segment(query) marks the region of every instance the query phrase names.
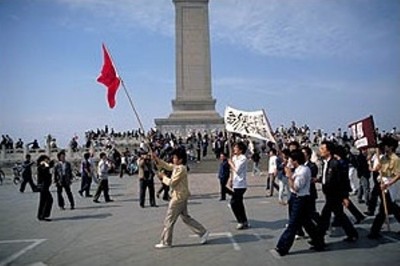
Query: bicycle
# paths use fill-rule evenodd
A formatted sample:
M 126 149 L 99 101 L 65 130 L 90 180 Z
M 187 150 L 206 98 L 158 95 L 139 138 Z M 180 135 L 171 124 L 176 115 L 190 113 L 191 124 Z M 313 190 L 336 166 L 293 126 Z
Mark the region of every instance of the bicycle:
M 14 176 L 13 179 L 13 183 L 16 185 L 20 184 L 22 181 L 22 174 L 23 168 L 22 164 L 18 163 L 17 162 L 13 168 L 12 168 Z
M 5 180 L 5 175 L 4 171 L 0 168 L 0 185 L 2 185 L 4 180 Z

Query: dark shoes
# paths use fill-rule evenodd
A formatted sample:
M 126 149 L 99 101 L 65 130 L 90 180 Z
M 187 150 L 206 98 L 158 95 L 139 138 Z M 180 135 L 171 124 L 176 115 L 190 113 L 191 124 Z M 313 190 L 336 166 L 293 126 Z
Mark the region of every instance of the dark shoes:
M 310 249 L 312 250 L 319 251 L 324 251 L 326 246 L 325 242 L 321 241 L 323 242 L 318 241 L 318 242 L 314 240 L 311 240 L 307 242 L 311 245 Z
M 382 236 L 378 233 L 369 233 L 367 236 L 368 239 L 375 239 L 373 240 L 381 238 Z
M 114 200 L 110 199 L 105 201 L 106 203 L 111 202 L 115 201 Z
M 364 214 L 367 216 L 374 216 L 374 213 L 369 211 L 365 211 Z
M 359 218 L 355 221 L 354 225 L 355 224 L 359 224 L 367 217 L 364 216 Z
M 93 200 L 94 203 L 99 203 L 101 202 L 97 200 Z
M 79 194 L 82 198 L 83 196 L 83 192 L 82 191 L 78 191 Z
M 43 218 L 39 217 L 38 220 L 41 221 L 49 222 L 52 221 L 50 218 Z
M 358 236 L 349 236 L 344 239 L 342 240 L 345 242 L 356 242 L 358 240 Z
M 289 253 L 287 252 L 286 252 L 278 248 L 274 248 L 276 249 L 271 250 L 271 253 L 275 254 L 282 257 L 283 256 L 287 255 Z

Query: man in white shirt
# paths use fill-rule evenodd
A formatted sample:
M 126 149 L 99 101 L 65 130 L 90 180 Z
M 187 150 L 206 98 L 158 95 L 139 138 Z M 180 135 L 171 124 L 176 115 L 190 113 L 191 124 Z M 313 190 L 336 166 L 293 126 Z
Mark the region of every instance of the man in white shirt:
M 273 196 L 274 187 L 277 187 L 275 188 L 279 189 L 275 182 L 275 179 L 278 173 L 278 171 L 277 166 L 278 168 L 277 162 L 278 160 L 277 153 L 276 149 L 272 148 L 271 148 L 269 152 L 268 172 L 267 183 L 267 190 L 270 189 L 270 193 L 266 196 Z
M 247 187 L 247 159 L 245 155 L 247 149 L 246 145 L 242 142 L 237 142 L 233 147 L 233 157 L 228 161 L 231 168 L 233 177 L 228 182 L 232 190 L 232 197 L 230 203 L 231 208 L 235 216 L 238 223 L 236 229 L 240 230 L 249 228 L 249 224 L 247 218 L 245 208 L 243 202 L 243 196 L 246 191 Z
M 107 158 L 107 155 L 103 152 L 101 153 L 100 154 L 100 160 L 98 164 L 98 174 L 99 182 L 97 190 L 95 194 L 93 202 L 98 203 L 99 203 L 99 198 L 101 194 L 102 191 L 104 195 L 105 202 L 110 202 L 114 201 L 109 197 L 109 195 L 108 172 L 110 164 L 110 163 Z
M 289 187 L 291 192 L 291 196 L 289 202 L 289 222 L 287 227 L 281 236 L 276 247 L 272 252 L 274 252 L 281 256 L 287 255 L 295 239 L 296 232 L 303 226 L 311 238 L 310 244 L 313 244 L 315 250 L 323 250 L 323 240 L 318 233 L 317 226 L 312 222 L 309 204 L 310 204 L 310 194 L 311 172 L 307 166 L 304 166 L 305 160 L 304 154 L 299 150 L 293 150 L 289 156 L 291 165 L 295 168 L 294 173 L 289 167 L 285 166 L 285 171 L 288 178 Z

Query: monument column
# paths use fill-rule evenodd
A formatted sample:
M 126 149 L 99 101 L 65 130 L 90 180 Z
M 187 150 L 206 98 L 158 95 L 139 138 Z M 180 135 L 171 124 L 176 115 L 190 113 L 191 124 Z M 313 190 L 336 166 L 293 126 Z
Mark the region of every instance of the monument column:
M 212 98 L 211 77 L 210 42 L 208 11 L 208 0 L 172 0 L 175 6 L 176 52 L 176 99 L 172 101 L 173 111 L 167 119 L 155 119 L 156 127 L 163 131 L 171 131 L 177 133 L 185 134 L 192 130 L 203 129 L 223 129 L 223 120 L 219 114 L 215 111 L 216 100 Z

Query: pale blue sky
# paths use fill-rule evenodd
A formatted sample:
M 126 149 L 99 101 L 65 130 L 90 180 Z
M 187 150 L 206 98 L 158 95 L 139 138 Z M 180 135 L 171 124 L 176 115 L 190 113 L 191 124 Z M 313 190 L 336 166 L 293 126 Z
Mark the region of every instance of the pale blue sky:
M 245 110 L 265 109 L 273 126 L 288 125 L 294 120 L 301 124 L 309 124 L 311 128 L 325 128 L 329 133 L 339 127 L 346 128 L 349 123 L 372 114 L 378 127 L 388 130 L 400 124 L 400 0 L 210 0 L 210 17 L 213 95 L 217 100 L 217 110 L 221 115 L 226 105 Z M 45 134 L 52 133 L 63 146 L 74 134 L 108 125 L 120 131 L 138 127 L 123 90 L 118 92 L 116 108 L 110 110 L 105 101 L 105 87 L 96 82 L 102 63 L 101 43 L 105 42 L 123 79 L 132 96 L 146 128 L 154 126 L 154 118 L 166 118 L 171 111 L 171 100 L 175 95 L 174 9 L 172 0 L 0 0 L 0 134 L 9 134 L 15 139 L 21 136 L 26 142 L 36 137 L 42 144 Z

